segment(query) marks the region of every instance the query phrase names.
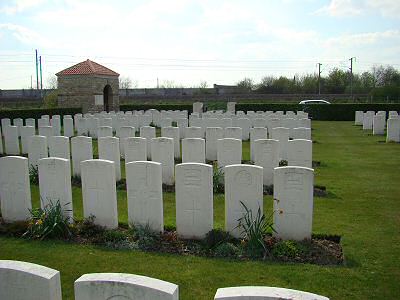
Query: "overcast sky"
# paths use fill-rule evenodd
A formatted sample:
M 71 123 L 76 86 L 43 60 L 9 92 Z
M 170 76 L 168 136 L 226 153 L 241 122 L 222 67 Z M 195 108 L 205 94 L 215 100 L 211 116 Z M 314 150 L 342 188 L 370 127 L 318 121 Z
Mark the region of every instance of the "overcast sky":
M 247 76 L 257 82 L 265 75 L 280 75 L 291 76 L 317 72 L 317 62 L 323 63 L 322 70 L 325 75 L 334 67 L 345 69 L 349 68 L 349 58 L 356 57 L 354 72 L 361 72 L 369 69 L 376 64 L 388 64 L 400 69 L 400 0 L 336 0 L 328 1 L 306 0 L 253 0 L 234 1 L 204 0 L 194 1 L 166 0 L 132 1 L 66 0 L 29 0 L 13 1 L 1 0 L 0 5 L 0 89 L 29 88 L 32 74 L 35 79 L 34 49 L 42 56 L 44 86 L 50 76 L 61 70 L 88 58 L 106 66 L 126 77 L 136 81 L 139 87 L 156 87 L 158 77 L 160 84 L 167 80 L 186 87 L 198 86 L 202 80 L 209 84 L 233 84 Z

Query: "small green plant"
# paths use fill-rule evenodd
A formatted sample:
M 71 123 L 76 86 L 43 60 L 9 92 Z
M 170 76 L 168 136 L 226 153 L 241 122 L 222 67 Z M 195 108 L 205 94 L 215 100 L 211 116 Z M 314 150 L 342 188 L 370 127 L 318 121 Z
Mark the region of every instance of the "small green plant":
M 274 231 L 272 219 L 272 214 L 267 218 L 263 213 L 259 206 L 255 217 L 252 212 L 241 200 L 241 204 L 245 210 L 245 214 L 238 220 L 238 227 L 241 232 L 244 241 L 243 245 L 245 250 L 249 256 L 254 257 L 265 256 L 268 250 L 265 244 L 264 239 L 268 232 L 270 230 Z
M 207 249 L 213 249 L 218 246 L 233 239 L 233 237 L 227 232 L 221 229 L 213 229 L 207 233 L 203 241 Z
M 281 241 L 275 244 L 272 249 L 272 254 L 274 257 L 281 258 L 288 258 L 293 259 L 300 256 L 306 252 L 307 250 L 305 246 L 298 242 L 290 240 L 286 240 L 288 241 Z
M 135 225 L 134 228 L 134 235 L 137 242 L 138 248 L 142 250 L 156 250 L 160 243 L 160 235 L 152 230 L 148 224 L 146 224 L 146 226 L 139 225 Z
M 70 225 L 70 217 L 63 215 L 67 211 L 63 209 L 63 208 L 58 200 L 55 202 L 50 201 L 44 208 L 37 208 L 30 210 L 30 215 L 31 215 L 27 230 L 23 236 L 34 239 L 38 239 L 42 240 L 48 238 L 65 238 L 71 236 Z
M 222 193 L 224 188 L 223 182 L 224 178 L 224 173 L 223 168 L 220 168 L 216 165 L 218 164 L 214 164 L 213 169 L 213 192 L 216 193 Z
M 279 167 L 286 166 L 288 166 L 288 161 L 286 160 L 282 160 L 280 161 L 279 162 Z
M 214 255 L 218 257 L 233 257 L 237 256 L 239 252 L 240 252 L 238 247 L 231 243 L 223 243 L 216 247 L 216 248 L 214 252 Z
M 38 185 L 39 184 L 39 180 L 38 167 L 33 166 L 35 165 L 30 165 L 29 169 L 29 173 L 30 183 L 34 185 Z

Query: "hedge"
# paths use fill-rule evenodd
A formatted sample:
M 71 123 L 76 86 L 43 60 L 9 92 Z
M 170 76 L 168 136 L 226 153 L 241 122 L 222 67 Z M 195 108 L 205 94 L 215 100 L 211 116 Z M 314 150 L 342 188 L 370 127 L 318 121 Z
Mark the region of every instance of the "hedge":
M 123 111 L 144 110 L 152 109 L 156 109 L 160 111 L 163 110 L 188 110 L 190 114 L 191 111 L 192 113 L 192 103 L 188 104 L 175 104 L 171 103 L 173 104 L 134 104 L 120 105 L 120 110 Z
M 338 121 L 353 121 L 355 118 L 355 111 L 392 111 L 400 111 L 400 103 L 393 104 L 389 103 L 378 103 L 342 104 L 311 104 L 307 105 L 293 104 L 278 104 L 256 103 L 238 103 L 236 106 L 236 111 L 299 111 L 303 110 L 309 113 L 310 117 L 315 120 Z
M 73 115 L 77 113 L 81 113 L 83 109 L 79 108 L 53 108 L 49 109 L 41 108 L 33 108 L 31 109 L 20 109 L 4 110 L 0 110 L 0 119 L 5 118 L 11 118 L 9 119 L 20 118 L 25 119 L 30 118 L 39 119 L 43 115 L 50 115 L 48 116 L 56 115 L 60 115 L 62 119 L 63 115 Z

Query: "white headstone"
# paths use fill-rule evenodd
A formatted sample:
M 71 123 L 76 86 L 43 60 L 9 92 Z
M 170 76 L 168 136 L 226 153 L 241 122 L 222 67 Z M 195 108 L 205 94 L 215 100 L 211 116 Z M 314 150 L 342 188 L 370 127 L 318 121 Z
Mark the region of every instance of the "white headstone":
M 56 136 L 60 136 L 61 134 L 61 123 L 60 116 L 53 115 L 51 121 L 51 125 L 53 132 L 52 136 L 53 135 Z
M 11 120 L 8 118 L 2 118 L 1 121 L 1 126 L 3 129 L 3 131 L 5 127 L 10 126 L 11 126 Z
M 182 140 L 182 162 L 185 163 L 192 162 L 201 163 L 205 163 L 205 140 L 200 138 L 186 138 Z
M 153 232 L 163 232 L 164 228 L 163 213 L 162 180 L 162 169 L 161 164 L 157 162 L 139 161 L 126 163 L 126 180 L 127 188 L 128 210 L 128 218 L 129 224 L 140 225 L 144 227 L 148 225 Z
M 23 125 L 24 127 L 23 123 L 23 119 L 21 118 L 16 118 L 14 119 L 13 120 L 13 125 L 17 127 L 18 129 L 18 136 L 20 136 L 20 129 Z
M 109 126 L 100 126 L 98 130 L 97 136 L 99 137 L 97 138 L 108 137 L 112 137 L 113 135 L 113 128 Z
M 246 211 L 242 203 L 252 212 L 253 218 L 256 218 L 258 209 L 260 209 L 263 213 L 263 171 L 262 167 L 250 165 L 229 165 L 224 168 L 225 176 L 225 230 L 231 233 L 234 237 L 241 238 L 241 228 L 238 228 L 238 220 L 244 216 Z
M 5 148 L 4 152 L 9 155 L 19 155 L 20 153 L 20 148 L 18 134 L 18 127 L 16 126 L 7 126 L 3 128 L 4 140 L 4 148 Z
M 284 127 L 279 127 L 275 128 L 272 128 L 271 134 L 272 132 L 271 138 L 279 141 L 279 160 L 287 160 L 287 146 L 289 139 L 289 129 Z
M 185 138 L 202 138 L 204 137 L 203 130 L 201 127 L 186 127 L 185 130 L 185 135 L 184 133 Z
M 28 165 L 28 159 L 23 157 L 15 156 L 0 157 L 0 193 L 2 218 L 3 218 L 5 222 L 24 221 L 28 219 L 30 215 L 31 203 L 31 196 Z
M 28 156 L 29 160 L 29 168 L 33 167 L 37 169 L 39 162 L 40 159 L 48 157 L 48 149 L 47 138 L 44 136 L 34 135 L 29 138 Z
M 130 274 L 116 273 L 95 273 L 93 274 L 87 274 L 83 275 L 75 281 L 74 287 L 75 291 L 75 300 L 91 300 L 96 299 L 100 300 L 104 299 L 111 300 L 127 299 L 160 300 L 179 300 L 179 291 L 177 285 L 164 281 L 148 277 Z
M 236 126 L 242 128 L 242 140 L 246 141 L 249 140 L 250 131 L 251 123 L 250 119 L 246 118 L 240 118 L 236 120 Z
M 29 141 L 31 136 L 35 135 L 35 127 L 31 126 L 23 126 L 20 128 L 21 142 L 21 151 L 23 154 L 27 154 L 28 153 L 29 145 Z
M 219 139 L 223 139 L 223 137 L 224 133 L 222 128 L 220 127 L 207 127 L 206 130 L 206 159 L 212 161 L 213 161 L 217 160 L 217 142 Z
M 274 235 L 285 240 L 296 240 L 301 241 L 305 239 L 311 239 L 313 214 L 313 181 L 314 175 L 313 169 L 301 167 L 293 167 L 292 166 L 275 168 L 274 173 L 274 228 L 276 232 Z
M 120 155 L 119 142 L 119 138 L 115 137 L 106 137 L 102 138 L 98 138 L 98 149 L 99 159 L 112 161 L 114 162 L 115 176 L 115 177 L 117 181 L 121 180 L 121 176 Z
M 238 287 L 219 288 L 216 293 L 214 300 L 329 300 L 329 298 L 315 294 L 301 291 L 297 290 L 281 288 L 274 287 L 256 286 L 242 286 Z
M 69 160 L 71 156 L 70 155 L 70 145 L 69 138 L 65 136 L 53 136 L 48 138 L 47 143 L 48 141 L 49 155 L 50 157 L 54 157 L 67 159 Z
M 156 138 L 156 131 L 154 127 L 148 126 L 144 126 L 140 128 L 140 137 L 145 138 L 146 138 L 147 146 L 146 145 L 147 151 L 147 159 L 151 159 L 151 140 L 154 138 Z
M 355 125 L 363 125 L 363 111 L 356 111 L 355 114 Z
M 279 163 L 279 141 L 271 139 L 259 139 L 254 142 L 255 158 L 255 165 L 263 167 L 263 185 L 269 186 L 273 184 L 273 172 L 275 167 L 278 167 Z
M 170 185 L 174 185 L 174 141 L 170 138 L 161 137 L 159 138 L 153 138 L 151 141 L 151 153 L 152 161 L 158 162 L 162 164 L 162 180 L 163 184 Z
M 375 112 L 373 111 L 367 111 L 367 112 L 363 114 L 363 130 L 372 130 L 373 126 L 373 117 L 375 114 Z
M 222 168 L 228 165 L 237 164 L 241 164 L 242 158 L 242 141 L 243 140 L 226 138 L 227 139 L 221 139 L 217 141 L 217 153 L 218 167 Z
M 235 113 L 236 107 L 235 109 L 236 102 L 227 102 L 227 112 Z
M 31 126 L 35 128 L 36 124 L 36 120 L 32 118 L 28 118 L 26 119 L 25 120 L 25 125 L 27 126 Z
M 400 118 L 389 118 L 387 122 L 387 134 L 386 141 L 389 142 L 400 142 Z
M 64 136 L 69 137 L 75 136 L 74 135 L 74 128 L 73 119 L 71 118 L 65 118 L 64 116 L 63 123 Z
M 78 137 L 79 136 L 87 136 L 88 134 L 88 124 L 87 119 L 80 117 L 78 117 L 75 123 Z
M 267 128 L 263 127 L 255 127 L 250 129 L 250 157 L 251 161 L 254 161 L 255 157 L 254 146 L 254 141 L 260 139 L 267 139 L 268 137 L 268 133 Z
M 288 143 L 288 152 L 287 150 L 288 158 L 288 165 L 291 166 L 299 166 L 303 167 L 312 168 L 312 141 L 308 140 L 300 139 L 296 139 L 294 140 L 290 140 Z
M 39 135 L 46 136 L 48 138 L 54 135 L 53 133 L 53 129 L 52 126 L 39 126 L 38 131 L 39 131 Z
M 3 154 L 4 153 L 3 146 L 3 137 L 1 127 L 0 128 L 0 154 Z
M 292 135 L 293 139 L 302 139 L 311 140 L 311 130 L 312 129 L 303 127 L 299 127 L 297 128 L 293 128 L 292 131 Z
M 131 137 L 125 139 L 124 152 L 125 150 L 125 163 L 136 161 L 146 161 L 147 159 L 147 143 L 145 138 L 137 137 Z
M 184 138 L 185 128 L 188 127 L 188 119 L 186 118 L 178 118 L 177 121 L 177 125 L 179 129 L 180 140 Z
M 60 276 L 59 271 L 35 264 L 26 262 L 9 260 L 0 260 L 0 299 L 8 300 L 15 299 L 34 300 L 38 299 L 43 300 L 61 300 L 62 298 Z
M 174 141 L 174 156 L 177 160 L 178 159 L 181 157 L 180 144 L 180 130 L 178 127 L 174 127 L 170 126 L 171 127 L 162 127 L 161 130 L 161 136 L 164 137 L 172 138 Z
M 378 113 L 377 115 L 373 116 L 373 135 L 383 135 L 385 134 L 386 120 L 386 115 L 384 114 L 380 114 Z
M 92 214 L 95 218 L 93 222 L 97 225 L 103 226 L 110 229 L 118 228 L 117 196 L 116 195 L 116 182 L 114 162 L 108 160 L 96 159 L 81 161 L 82 185 L 83 209 L 85 218 L 89 218 Z
M 193 112 L 195 113 L 199 113 L 200 115 L 200 117 L 203 111 L 203 103 L 201 102 L 194 102 L 193 105 Z
M 71 185 L 71 168 L 69 159 L 50 157 L 52 158 L 44 158 L 39 161 L 38 174 L 39 172 L 39 184 L 41 203 L 41 207 L 43 208 L 51 202 L 55 205 L 58 200 L 63 211 L 64 216 L 69 217 L 72 223 L 73 217 L 72 190 Z
M 213 229 L 213 168 L 211 165 L 195 163 L 183 163 L 176 165 L 176 225 L 178 235 L 185 238 L 194 239 L 203 239 L 208 232 Z
M 120 129 L 119 135 L 120 141 L 120 147 L 121 157 L 125 157 L 124 145 L 126 140 L 126 138 L 133 137 L 135 137 L 135 128 L 130 126 L 122 126 Z
M 80 164 L 82 161 L 94 159 L 93 158 L 92 138 L 91 137 L 81 136 L 78 136 L 71 138 L 71 150 L 72 158 L 73 172 L 73 176 L 79 176 L 81 175 L 81 171 Z
M 242 128 L 240 127 L 226 127 L 224 130 L 224 138 L 229 138 L 238 139 L 242 140 Z

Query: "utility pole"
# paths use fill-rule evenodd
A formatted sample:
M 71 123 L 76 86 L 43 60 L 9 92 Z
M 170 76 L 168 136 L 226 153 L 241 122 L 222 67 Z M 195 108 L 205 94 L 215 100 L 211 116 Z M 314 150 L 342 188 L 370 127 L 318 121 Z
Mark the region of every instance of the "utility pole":
M 157 76 L 157 90 L 159 87 L 159 78 Z
M 320 86 L 321 72 L 322 72 L 321 69 L 322 64 L 321 63 L 317 63 L 318 67 L 318 93 L 320 96 L 321 92 L 321 84 Z
M 350 73 L 350 83 L 351 95 L 352 100 L 353 98 L 353 59 L 355 62 L 356 58 L 354 57 L 352 57 L 349 59 L 350 63 L 350 69 L 349 67 Z
M 32 75 L 30 76 L 31 80 L 31 91 L 33 89 L 32 84 Z
M 41 56 L 39 57 L 40 71 L 40 87 L 41 91 L 43 89 L 42 80 L 42 63 Z
M 36 82 L 37 86 L 36 84 L 36 89 L 39 89 L 39 85 L 38 72 L 38 53 L 36 48 L 35 52 L 36 60 Z

